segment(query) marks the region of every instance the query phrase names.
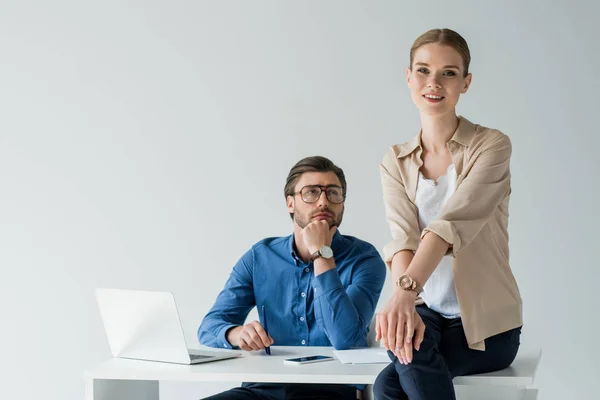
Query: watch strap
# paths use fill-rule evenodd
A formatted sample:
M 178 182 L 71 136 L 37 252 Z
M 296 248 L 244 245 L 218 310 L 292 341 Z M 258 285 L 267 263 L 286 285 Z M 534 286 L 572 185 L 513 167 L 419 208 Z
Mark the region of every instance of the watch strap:
M 320 249 L 316 250 L 311 256 L 311 261 L 314 261 L 322 256 Z

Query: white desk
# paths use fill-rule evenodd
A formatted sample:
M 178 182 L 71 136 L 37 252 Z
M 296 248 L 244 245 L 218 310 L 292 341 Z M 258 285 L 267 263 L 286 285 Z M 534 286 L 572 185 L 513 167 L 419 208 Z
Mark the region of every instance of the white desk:
M 317 354 L 332 355 L 332 347 L 283 347 L 273 346 L 269 357 L 262 352 L 253 353 L 243 352 L 243 357 L 190 366 L 155 362 L 121 359 L 111 359 L 85 371 L 86 400 L 159 400 L 159 381 L 204 382 L 273 382 L 306 383 L 368 384 L 373 384 L 379 372 L 384 368 L 386 364 L 368 364 L 358 365 L 342 364 L 337 360 L 313 364 L 299 365 L 283 365 L 283 359 Z M 465 377 L 457 377 L 454 381 L 458 397 L 462 399 L 478 399 L 529 400 L 537 398 L 537 390 L 531 388 L 541 355 L 539 351 L 521 351 L 514 363 L 510 368 L 492 373 Z

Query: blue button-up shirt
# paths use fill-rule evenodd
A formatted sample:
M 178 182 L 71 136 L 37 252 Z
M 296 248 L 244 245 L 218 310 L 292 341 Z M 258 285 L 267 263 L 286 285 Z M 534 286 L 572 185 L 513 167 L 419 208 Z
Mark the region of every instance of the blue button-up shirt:
M 305 263 L 297 256 L 293 246 L 294 236 L 264 239 L 253 246 L 235 265 L 225 286 L 218 296 L 215 304 L 203 320 L 198 331 L 199 342 L 212 347 L 233 348 L 226 338 L 226 332 L 233 327 L 243 325 L 248 314 L 254 306 L 264 306 L 268 325 L 268 333 L 274 340 L 274 345 L 289 346 L 333 346 L 337 349 L 367 346 L 367 333 L 385 280 L 386 266 L 374 246 L 362 240 L 336 232 L 331 244 L 336 267 L 315 277 L 313 263 Z M 261 325 L 265 325 L 260 314 Z

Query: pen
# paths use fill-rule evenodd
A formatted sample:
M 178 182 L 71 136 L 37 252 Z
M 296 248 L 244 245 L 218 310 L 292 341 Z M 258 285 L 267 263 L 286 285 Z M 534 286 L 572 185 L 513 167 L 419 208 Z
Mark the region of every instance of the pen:
M 269 336 L 267 324 L 266 314 L 265 307 L 263 304 L 261 308 L 262 311 L 263 327 L 267 336 Z M 271 355 L 270 348 L 270 346 L 267 346 L 265 349 L 267 355 Z

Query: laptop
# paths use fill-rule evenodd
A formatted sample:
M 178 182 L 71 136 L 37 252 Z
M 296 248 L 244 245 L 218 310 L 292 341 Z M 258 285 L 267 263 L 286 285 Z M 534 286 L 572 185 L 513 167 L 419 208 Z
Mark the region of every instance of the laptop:
M 237 357 L 241 355 L 240 351 L 227 350 L 209 351 L 188 349 L 173 295 L 168 292 L 114 289 L 98 288 L 95 293 L 113 357 L 165 362 L 190 365 Z

